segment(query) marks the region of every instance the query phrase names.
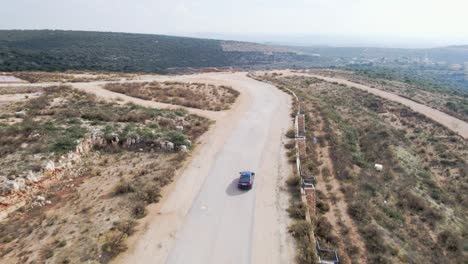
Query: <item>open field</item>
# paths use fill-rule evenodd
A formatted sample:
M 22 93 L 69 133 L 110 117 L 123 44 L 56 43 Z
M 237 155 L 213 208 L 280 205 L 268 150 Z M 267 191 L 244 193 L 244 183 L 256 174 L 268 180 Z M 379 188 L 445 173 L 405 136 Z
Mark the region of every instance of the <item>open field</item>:
M 136 83 L 110 83 L 105 85 L 104 88 L 111 91 L 124 94 L 145 100 L 149 100 L 183 106 L 207 110 L 219 111 L 228 109 L 232 105 L 239 94 L 236 90 L 226 86 L 215 87 L 217 86 L 197 83 L 163 82 L 154 81 L 149 83 L 144 82 Z
M 316 138 L 316 144 L 307 144 L 307 153 L 312 171 L 317 178 L 317 215 L 314 228 L 316 237 L 324 247 L 337 249 L 342 263 L 402 263 L 440 263 L 444 262 L 461 263 L 468 256 L 464 245 L 467 238 L 467 168 L 466 159 L 468 152 L 466 140 L 431 120 L 398 103 L 380 98 L 361 90 L 311 77 L 297 76 L 264 75 L 263 79 L 279 87 L 289 88 L 296 92 L 302 102 L 310 133 L 307 138 Z M 382 164 L 384 169 L 379 172 L 374 169 L 375 163 Z

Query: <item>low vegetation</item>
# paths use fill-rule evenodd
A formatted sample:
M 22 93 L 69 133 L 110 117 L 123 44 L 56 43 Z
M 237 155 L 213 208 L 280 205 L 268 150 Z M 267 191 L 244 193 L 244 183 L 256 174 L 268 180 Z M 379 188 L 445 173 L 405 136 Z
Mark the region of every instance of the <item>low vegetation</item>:
M 65 86 L 44 87 L 39 97 L 3 106 L 0 110 L 0 183 L 2 192 L 0 198 L 2 210 L 18 204 L 19 208 L 0 221 L 0 257 L 8 263 L 72 263 L 95 262 L 106 263 L 126 248 L 126 239 L 138 229 L 137 220 L 147 215 L 147 205 L 160 201 L 162 188 L 172 182 L 175 172 L 182 164 L 187 154 L 176 150 L 182 145 L 188 146 L 207 130 L 210 122 L 203 118 L 188 114 L 182 110 L 171 111 L 146 108 L 131 104 L 122 104 L 100 100 L 94 96 Z M 88 152 L 76 149 L 83 142 L 93 139 L 100 144 L 91 145 Z M 159 147 L 158 142 L 171 142 L 174 149 Z M 51 163 L 55 163 L 55 169 L 46 167 Z
M 239 92 L 227 86 L 217 86 L 198 83 L 159 82 L 152 82 L 148 83 L 112 83 L 106 84 L 104 88 L 111 91 L 128 95 L 134 97 L 146 100 L 151 100 L 166 103 L 201 109 L 218 111 L 228 109 L 232 105 L 239 94 Z
M 306 77 L 284 77 L 267 75 L 264 79 L 277 85 L 293 89 L 303 102 L 304 111 L 310 115 L 311 133 L 308 138 L 318 137 L 318 143 L 308 146 L 308 155 L 319 148 L 323 156 L 316 157 L 320 167 L 327 166 L 326 170 L 322 169 L 315 172 L 323 181 L 322 186 L 317 193 L 317 210 L 319 214 L 316 219 L 315 234 L 323 247 L 337 248 L 342 263 L 359 261 L 362 250 L 367 263 L 424 263 L 441 262 L 462 263 L 467 257 L 467 249 L 462 245 L 467 238 L 467 184 L 466 179 L 467 169 L 466 158 L 468 150 L 465 140 L 423 116 L 402 105 L 382 99 L 354 88 L 343 89 L 340 85 Z M 364 242 L 365 248 L 353 247 L 353 240 Z M 325 149 L 329 150 L 331 164 L 319 164 L 326 161 Z M 373 168 L 376 163 L 383 165 L 383 171 L 377 171 Z M 353 221 L 346 222 L 347 216 Z
M 468 122 L 468 91 L 464 90 L 451 89 L 450 86 L 436 85 L 426 82 L 414 80 L 407 76 L 398 76 L 390 77 L 384 74 L 381 75 L 369 73 L 377 70 L 364 69 L 358 70 L 354 73 L 349 71 L 325 70 L 313 70 L 312 72 L 324 75 L 344 78 L 354 82 L 361 83 L 381 90 L 388 91 L 439 110 L 458 118 Z

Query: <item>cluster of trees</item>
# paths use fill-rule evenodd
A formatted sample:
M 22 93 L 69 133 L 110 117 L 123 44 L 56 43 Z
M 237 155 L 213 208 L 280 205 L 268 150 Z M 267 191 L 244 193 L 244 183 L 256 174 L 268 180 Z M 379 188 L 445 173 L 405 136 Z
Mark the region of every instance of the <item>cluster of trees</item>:
M 130 72 L 163 72 L 166 68 L 181 67 L 212 67 L 237 66 L 273 63 L 279 61 L 290 61 L 305 60 L 310 57 L 293 53 L 279 53 L 267 54 L 260 52 L 229 52 L 223 51 L 220 41 L 216 40 L 188 38 L 159 35 L 72 31 L 38 30 L 2 30 L 0 34 L 0 71 L 52 71 L 75 70 L 96 70 Z

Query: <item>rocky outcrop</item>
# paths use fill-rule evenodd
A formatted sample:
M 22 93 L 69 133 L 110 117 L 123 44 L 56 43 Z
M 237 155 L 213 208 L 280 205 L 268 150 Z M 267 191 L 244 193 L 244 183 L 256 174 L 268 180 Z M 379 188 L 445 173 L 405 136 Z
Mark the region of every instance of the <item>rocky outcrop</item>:
M 33 194 L 37 193 L 51 185 L 65 178 L 72 178 L 79 174 L 76 170 L 76 165 L 80 160 L 94 149 L 107 148 L 107 147 L 133 149 L 137 151 L 143 151 L 176 152 L 174 151 L 187 152 L 191 143 L 188 139 L 184 145 L 177 146 L 172 142 L 163 139 L 153 140 L 145 139 L 139 136 L 131 136 L 123 139 L 116 134 L 106 138 L 101 131 L 97 129 L 92 131 L 89 135 L 78 143 L 74 151 L 72 151 L 62 156 L 57 161 L 49 160 L 43 163 L 38 169 L 26 171 L 20 175 L 9 175 L 9 177 L 0 177 L 0 207 L 0 220 L 8 215 L 8 213 L 17 209 L 21 206 L 27 205 L 31 207 L 39 207 L 52 203 L 41 196 L 34 196 Z M 36 137 L 39 135 L 32 135 L 29 137 Z

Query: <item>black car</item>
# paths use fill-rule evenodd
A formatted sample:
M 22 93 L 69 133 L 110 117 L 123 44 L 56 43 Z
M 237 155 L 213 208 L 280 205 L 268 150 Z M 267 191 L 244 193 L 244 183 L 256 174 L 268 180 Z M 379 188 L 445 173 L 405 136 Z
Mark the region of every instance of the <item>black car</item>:
M 238 182 L 238 188 L 241 189 L 250 189 L 252 188 L 254 179 L 255 173 L 250 171 L 242 171 L 244 172 L 240 172 L 240 176 Z

